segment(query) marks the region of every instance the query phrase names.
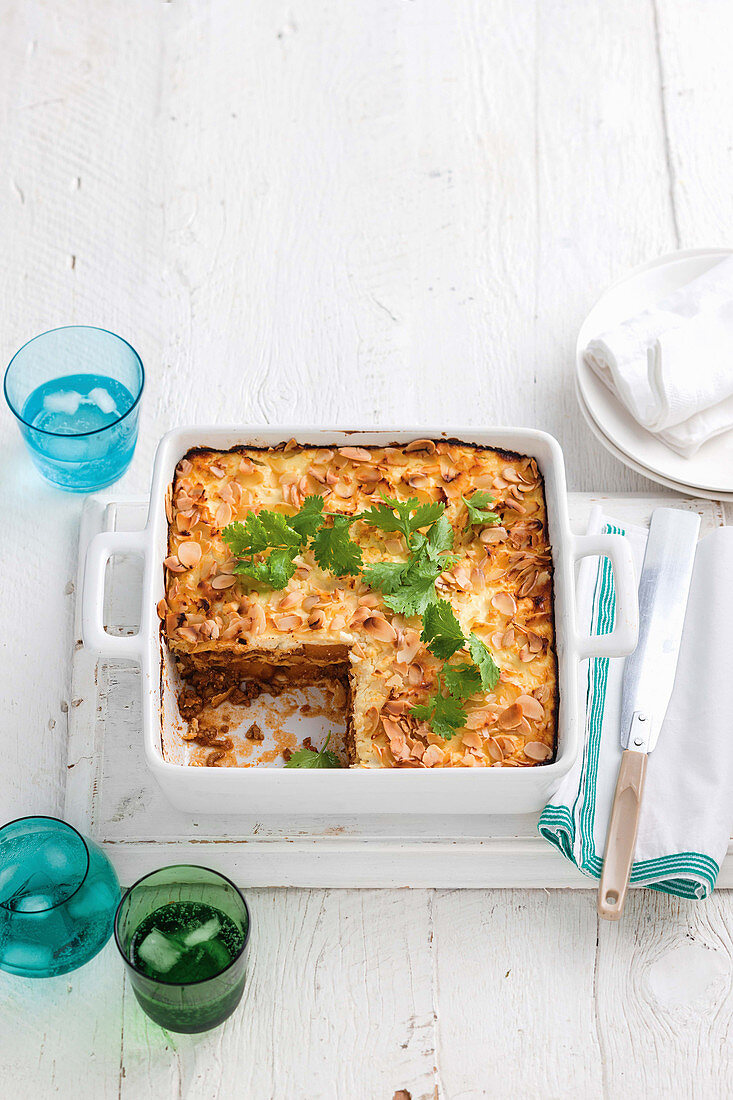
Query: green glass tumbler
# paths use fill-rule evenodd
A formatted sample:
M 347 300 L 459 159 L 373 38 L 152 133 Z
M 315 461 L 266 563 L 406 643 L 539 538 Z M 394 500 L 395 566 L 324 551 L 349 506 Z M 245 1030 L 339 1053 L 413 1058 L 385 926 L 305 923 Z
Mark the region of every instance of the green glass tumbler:
M 230 1016 L 243 996 L 246 974 L 246 955 L 250 930 L 249 910 L 242 894 L 228 878 L 213 870 L 194 865 L 173 865 L 151 873 L 138 880 L 124 895 L 117 910 L 114 927 L 116 943 L 126 965 L 135 996 L 143 1011 L 160 1026 L 174 1032 L 194 1033 L 212 1030 Z

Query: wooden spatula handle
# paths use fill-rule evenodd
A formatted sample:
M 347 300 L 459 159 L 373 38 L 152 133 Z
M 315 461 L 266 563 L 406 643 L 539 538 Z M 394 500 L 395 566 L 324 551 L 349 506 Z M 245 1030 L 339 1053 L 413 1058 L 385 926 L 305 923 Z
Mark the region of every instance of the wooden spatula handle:
M 603 867 L 598 896 L 598 912 L 601 917 L 610 920 L 619 920 L 623 911 L 635 849 L 643 788 L 647 763 L 647 754 L 625 749 L 622 756 L 607 835 Z

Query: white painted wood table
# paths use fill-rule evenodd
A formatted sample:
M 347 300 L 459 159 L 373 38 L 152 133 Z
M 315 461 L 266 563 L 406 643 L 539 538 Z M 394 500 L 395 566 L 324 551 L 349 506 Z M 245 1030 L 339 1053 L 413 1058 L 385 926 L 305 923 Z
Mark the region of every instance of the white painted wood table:
M 330 0 L 0 0 L 1 350 L 6 359 L 28 336 L 59 323 L 94 322 L 124 334 L 140 350 L 149 373 L 138 449 L 120 494 L 143 495 L 157 437 L 173 425 L 197 421 L 368 424 L 431 421 L 536 425 L 555 433 L 564 446 L 572 490 L 656 493 L 656 488 L 621 467 L 594 443 L 574 404 L 571 370 L 574 333 L 597 292 L 630 266 L 676 247 L 731 244 L 733 142 L 732 9 L 727 0 L 493 0 L 382 0 L 340 5 Z M 634 891 L 620 926 L 598 925 L 592 892 L 528 890 L 358 890 L 251 889 L 254 922 L 249 984 L 242 1007 L 221 1030 L 200 1039 L 166 1035 L 140 1014 L 111 945 L 81 972 L 37 984 L 0 975 L 0 1078 L 3 1095 L 25 1097 L 388 1099 L 403 1088 L 415 1098 L 733 1096 L 733 898 L 723 890 L 701 905 Z M 76 549 L 82 501 L 50 490 L 31 471 L 9 414 L 0 415 L 0 476 L 3 488 L 0 805 L 3 816 L 63 811 L 71 687 Z

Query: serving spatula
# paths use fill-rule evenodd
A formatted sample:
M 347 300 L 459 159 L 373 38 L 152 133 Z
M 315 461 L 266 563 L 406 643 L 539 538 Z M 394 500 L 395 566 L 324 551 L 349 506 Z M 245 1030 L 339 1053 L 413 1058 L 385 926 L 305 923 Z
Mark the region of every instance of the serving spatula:
M 656 745 L 673 689 L 688 599 L 700 521 L 698 516 L 680 509 L 658 508 L 652 515 L 639 587 L 639 640 L 636 650 L 625 662 L 622 685 L 620 740 L 623 751 L 610 819 L 598 898 L 598 912 L 604 919 L 617 920 L 622 916 L 634 854 L 648 755 Z

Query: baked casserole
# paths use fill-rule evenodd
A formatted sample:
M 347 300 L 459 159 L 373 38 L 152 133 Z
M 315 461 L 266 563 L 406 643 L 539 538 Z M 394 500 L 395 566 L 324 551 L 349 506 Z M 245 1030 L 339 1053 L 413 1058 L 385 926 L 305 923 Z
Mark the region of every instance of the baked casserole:
M 168 533 L 165 598 L 158 607 L 166 639 L 182 677 L 181 714 L 192 719 L 201 706 L 236 692 L 276 691 L 295 682 L 340 681 L 346 689 L 348 757 L 353 768 L 489 766 L 529 767 L 550 762 L 555 753 L 557 682 L 553 624 L 552 569 L 542 477 L 533 458 L 454 441 L 416 440 L 403 446 L 322 448 L 291 442 L 274 448 L 194 449 L 179 462 L 167 501 Z

